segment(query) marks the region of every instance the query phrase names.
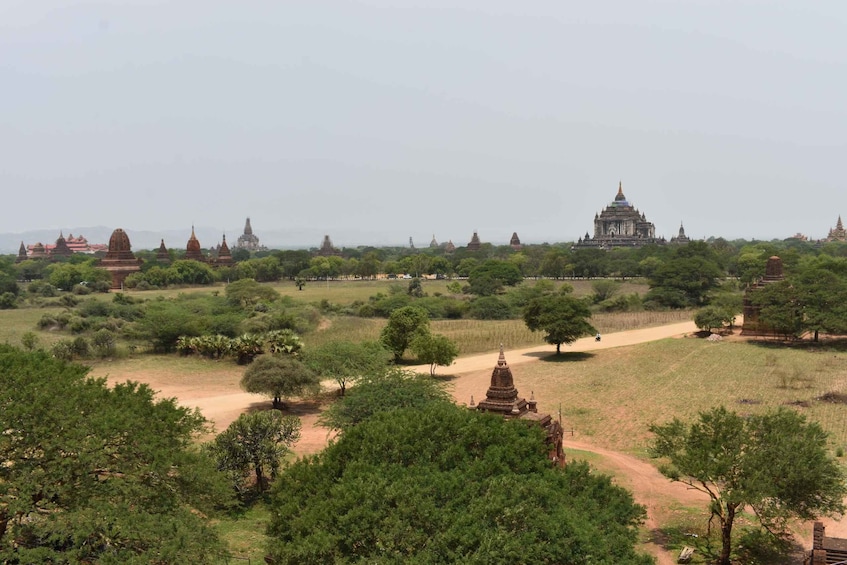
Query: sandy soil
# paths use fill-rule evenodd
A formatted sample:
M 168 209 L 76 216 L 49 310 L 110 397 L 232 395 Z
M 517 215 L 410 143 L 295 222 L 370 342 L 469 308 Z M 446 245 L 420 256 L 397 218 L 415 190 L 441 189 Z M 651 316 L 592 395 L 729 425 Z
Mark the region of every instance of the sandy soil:
M 565 437 L 566 450 L 573 449 L 595 453 L 602 458 L 603 468 L 615 476 L 618 483 L 632 491 L 636 500 L 646 506 L 648 517 L 645 525 L 651 536 L 642 547 L 657 558 L 658 565 L 669 565 L 676 562 L 676 555 L 662 549 L 658 525 L 671 514 L 674 506 L 701 506 L 708 500 L 703 493 L 669 481 L 652 465 L 629 455 L 591 445 L 590 438 Z M 165 375 L 111 375 L 110 380 L 123 381 L 128 378 L 148 383 L 166 397 L 175 397 L 183 406 L 196 407 L 213 423 L 217 431 L 223 430 L 243 412 L 268 408 L 271 403 L 260 396 L 241 392 L 238 385 L 242 368 L 234 368 L 232 373 L 213 385 L 186 387 L 175 384 Z M 451 375 L 452 392 L 457 402 L 467 405 L 473 395 L 476 401 L 487 391 L 492 370 L 497 360 L 497 352 L 459 358 L 449 367 L 439 367 L 437 373 Z M 698 331 L 692 321 L 604 335 L 599 343 L 593 337 L 581 339 L 569 346 L 562 346 L 562 351 L 589 351 L 637 344 L 672 337 L 682 337 Z M 292 402 L 286 411 L 300 417 L 302 422 L 302 437 L 293 449 L 300 455 L 319 452 L 332 436 L 315 423 L 322 407 L 313 402 Z M 554 346 L 544 346 L 506 351 L 506 359 L 510 366 L 536 361 L 555 352 Z M 847 535 L 847 524 L 829 520 L 827 524 L 827 535 Z M 810 546 L 811 524 L 800 527 L 800 540 L 806 548 Z M 429 365 L 412 368 L 421 372 L 429 372 Z M 808 538 L 803 534 L 807 529 L 809 534 Z

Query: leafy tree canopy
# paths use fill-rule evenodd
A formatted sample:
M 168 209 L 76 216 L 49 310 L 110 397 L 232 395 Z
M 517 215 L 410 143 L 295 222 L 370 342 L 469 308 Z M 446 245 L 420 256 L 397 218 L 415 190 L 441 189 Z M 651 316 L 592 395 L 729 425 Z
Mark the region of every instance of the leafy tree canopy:
M 607 477 L 594 475 L 586 464 L 574 462 L 564 469 L 550 467 L 545 456 L 542 429 L 441 402 L 376 414 L 344 432 L 337 441 L 318 456 L 299 461 L 283 473 L 274 485 L 269 553 L 279 563 L 365 562 L 370 563 L 490 563 L 649 564 L 652 558 L 636 554 L 637 526 L 644 516 L 643 508 L 633 503 L 631 496 Z
M 241 386 L 246 392 L 264 394 L 272 398 L 274 409 L 283 407 L 282 398 L 315 393 L 320 390 L 320 378 L 298 359 L 290 355 L 282 354 L 265 354 L 259 356 L 249 365 L 241 379 Z
M 451 403 L 452 399 L 443 384 L 424 375 L 393 368 L 382 374 L 372 374 L 362 378 L 343 398 L 333 404 L 320 415 L 320 424 L 336 431 L 342 431 L 360 423 L 377 413 L 412 407 L 420 407 L 433 402 L 444 402 Z
M 357 342 L 339 340 L 329 342 L 306 350 L 304 357 L 304 363 L 313 371 L 322 377 L 333 379 L 338 383 L 343 397 L 349 383 L 361 378 L 381 375 L 387 371 L 391 355 L 380 342 L 369 341 Z
M 279 471 L 283 457 L 290 452 L 290 446 L 300 438 L 301 421 L 293 416 L 283 416 L 277 409 L 243 414 L 206 446 L 220 469 L 229 474 L 234 488 L 243 495 L 249 474 L 254 473 L 256 487 L 260 492 L 265 490 L 267 479 L 274 480 Z
M 411 342 L 411 348 L 420 363 L 430 364 L 430 375 L 434 376 L 437 366 L 447 366 L 451 364 L 458 355 L 459 352 L 456 344 L 446 336 L 438 334 L 420 334 Z
M 421 334 L 429 334 L 429 319 L 426 311 L 415 306 L 406 306 L 396 309 L 391 312 L 388 322 L 381 332 L 381 341 L 394 355 L 396 361 L 400 360 L 403 354 L 410 345 L 414 338 Z
M 587 321 L 591 316 L 591 312 L 586 302 L 571 295 L 571 287 L 565 285 L 559 292 L 545 295 L 532 299 L 524 309 L 524 320 L 528 328 L 533 331 L 540 331 L 545 333 L 545 341 L 552 345 L 556 345 L 556 353 L 560 354 L 560 347 L 562 343 L 569 344 L 579 338 L 596 332 L 596 329 Z
M 212 461 L 190 446 L 197 433 L 205 430 L 205 421 L 197 411 L 178 406 L 173 399 L 157 400 L 149 387 L 130 382 L 109 387 L 104 379 L 86 378 L 87 368 L 55 360 L 42 351 L 24 352 L 0 344 L 0 427 L 3 431 L 0 446 L 0 538 L 0 561 L 7 563 L 214 563 L 220 543 L 202 515 L 231 504 L 231 494 L 223 476 L 215 471 Z
M 746 418 L 720 407 L 700 413 L 698 419 L 689 424 L 676 419 L 666 424 L 650 426 L 655 437 L 652 449 L 656 456 L 666 458 L 668 464 L 660 469 L 672 480 L 679 481 L 707 494 L 711 500 L 711 516 L 720 522 L 722 541 L 719 565 L 731 565 L 732 530 L 737 514 L 749 505 L 762 525 L 770 531 L 777 533 L 783 531 L 789 518 L 813 519 L 821 515 L 844 512 L 842 501 L 847 491 L 840 465 L 827 454 L 826 434 L 817 423 L 808 423 L 804 416 L 785 409 Z

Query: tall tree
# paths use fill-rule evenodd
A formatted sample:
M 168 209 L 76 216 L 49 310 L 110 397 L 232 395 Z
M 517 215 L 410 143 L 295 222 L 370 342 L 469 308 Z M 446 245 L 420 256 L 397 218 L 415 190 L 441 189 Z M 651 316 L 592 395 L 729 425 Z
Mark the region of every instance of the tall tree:
M 426 310 L 415 306 L 404 306 L 391 312 L 388 322 L 381 332 L 381 341 L 394 355 L 395 361 L 399 361 L 415 337 L 419 335 L 429 333 L 429 319 Z
M 528 328 L 532 331 L 540 331 L 545 333 L 545 342 L 556 346 L 556 353 L 560 354 L 560 347 L 562 343 L 569 344 L 581 337 L 592 334 L 598 331 L 587 321 L 591 316 L 591 312 L 585 300 L 576 298 L 571 295 L 571 287 L 564 285 L 559 292 L 540 296 L 530 300 L 524 309 L 523 318 Z
M 273 400 L 273 408 L 283 409 L 282 397 L 298 396 L 318 392 L 320 388 L 320 379 L 298 359 L 290 355 L 282 354 L 265 354 L 257 357 L 246 369 L 240 383 L 242 388 L 248 392 L 269 395 Z
M 206 431 L 206 423 L 198 411 L 178 406 L 174 399 L 158 399 L 150 387 L 131 382 L 109 386 L 105 379 L 86 378 L 87 368 L 55 360 L 42 351 L 24 352 L 0 345 L 0 461 L 0 563 L 213 563 L 221 544 L 203 516 L 231 503 L 231 493 L 224 477 L 215 471 L 213 461 L 191 446 L 198 433 Z
M 411 344 L 411 348 L 420 363 L 430 364 L 430 375 L 434 377 L 437 366 L 449 366 L 458 355 L 458 348 L 456 344 L 446 336 L 438 334 L 423 334 L 416 337 Z
M 710 496 L 711 519 L 716 518 L 720 524 L 722 543 L 718 564 L 731 565 L 732 531 L 738 513 L 749 504 L 762 525 L 772 532 L 783 532 L 788 518 L 813 519 L 823 514 L 841 513 L 844 509 L 842 501 L 847 491 L 840 465 L 827 454 L 827 435 L 817 423 L 808 423 L 804 416 L 785 409 L 746 418 L 720 407 L 700 413 L 698 419 L 688 425 L 676 418 L 668 424 L 650 426 L 656 437 L 651 448 L 656 456 L 666 458 L 669 463 L 660 469 L 673 481 L 679 481 Z

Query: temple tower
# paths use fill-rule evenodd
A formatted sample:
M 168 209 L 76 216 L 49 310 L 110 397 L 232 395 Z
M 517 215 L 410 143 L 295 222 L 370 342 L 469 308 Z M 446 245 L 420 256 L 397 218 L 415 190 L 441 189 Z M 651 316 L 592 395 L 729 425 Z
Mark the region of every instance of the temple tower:
M 222 242 L 218 250 L 218 255 L 216 260 L 216 264 L 221 266 L 225 266 L 232 265 L 234 262 L 229 248 L 227 244 L 225 233 L 222 236 Z
M 263 249 L 259 242 L 259 239 L 253 232 L 249 216 L 246 220 L 243 234 L 237 239 L 236 248 L 243 249 L 250 251 L 257 251 Z
M 187 243 L 184 259 L 189 260 L 195 260 L 201 262 L 207 262 L 202 252 L 200 243 L 195 234 L 194 226 L 192 224 L 191 235 Z
M 110 238 L 108 251 L 105 258 L 100 262 L 99 266 L 110 272 L 112 276 L 112 289 L 122 289 L 124 281 L 129 274 L 140 271 L 142 261 L 134 256 L 131 250 L 131 246 L 129 238 L 123 229 L 118 228 L 114 230 Z
M 555 465 L 563 466 L 565 462 L 565 456 L 563 450 L 563 439 L 564 433 L 560 420 L 554 420 L 550 414 L 538 414 L 536 401 L 532 394 L 530 401 L 519 397 L 511 370 L 507 363 L 505 358 L 503 345 L 501 344 L 498 360 L 493 370 L 489 387 L 486 393 L 486 397 L 475 406 L 477 410 L 499 414 L 508 419 L 520 419 L 528 421 L 543 428 L 546 434 L 545 443 L 548 449 L 548 458 Z
M 160 245 L 156 252 L 156 260 L 158 263 L 166 265 L 171 263 L 171 260 L 169 252 L 164 243 L 164 239 L 161 239 Z
M 18 254 L 15 260 L 15 263 L 20 263 L 28 259 L 26 246 L 22 240 L 21 243 Z
M 471 251 L 475 251 L 479 250 L 481 246 L 481 242 L 479 238 L 478 234 L 476 230 L 474 230 L 473 235 L 470 241 L 467 246 L 467 250 Z
M 767 262 L 765 275 L 753 284 L 749 286 L 745 293 L 743 301 L 743 315 L 744 319 L 741 334 L 744 335 L 754 335 L 758 336 L 771 335 L 773 332 L 772 328 L 764 325 L 759 321 L 761 307 L 754 305 L 752 298 L 754 295 L 767 285 L 784 280 L 783 267 L 781 258 L 777 256 L 771 256 Z
M 69 257 L 73 255 L 73 251 L 69 248 L 63 235 L 61 231 L 59 237 L 56 241 L 55 245 L 50 253 L 51 256 L 64 257 Z

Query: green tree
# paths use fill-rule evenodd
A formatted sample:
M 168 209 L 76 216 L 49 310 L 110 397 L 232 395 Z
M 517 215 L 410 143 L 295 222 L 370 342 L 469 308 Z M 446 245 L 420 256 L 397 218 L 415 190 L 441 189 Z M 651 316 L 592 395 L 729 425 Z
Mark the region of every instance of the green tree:
M 502 261 L 494 259 L 488 259 L 471 270 L 468 276 L 469 292 L 480 296 L 487 296 L 495 294 L 501 290 L 504 286 L 514 286 L 520 283 L 523 279 L 520 269 L 514 264 L 507 261 Z
M 325 343 L 306 350 L 304 357 L 304 363 L 312 370 L 323 378 L 332 378 L 339 386 L 341 396 L 345 395 L 348 385 L 360 378 L 380 375 L 387 371 L 391 355 L 381 343 L 372 341 L 356 342 L 340 340 Z
M 842 501 L 847 491 L 840 465 L 827 454 L 827 435 L 817 423 L 810 423 L 801 415 L 786 409 L 745 417 L 720 407 L 700 413 L 698 419 L 688 425 L 677 418 L 667 424 L 650 426 L 655 436 L 652 449 L 656 456 L 665 458 L 669 463 L 660 468 L 672 481 L 679 481 L 710 496 L 710 519 L 717 519 L 720 525 L 722 543 L 718 564 L 731 565 L 732 531 L 738 513 L 748 506 L 752 508 L 757 519 L 769 531 L 775 533 L 784 531 L 788 519 L 794 517 L 809 521 L 821 515 L 844 512 Z
M 541 428 L 460 407 L 447 402 L 429 402 L 418 408 L 400 408 L 379 412 L 347 430 L 319 456 L 298 461 L 282 473 L 272 488 L 269 555 L 278 563 L 390 562 L 395 563 L 544 563 L 642 565 L 651 563 L 651 558 L 634 553 L 638 527 L 645 510 L 633 502 L 629 494 L 606 477 L 590 472 L 587 464 L 575 462 L 562 469 L 549 466 Z M 351 389 L 348 401 L 361 384 Z
M 282 398 L 315 393 L 320 390 L 320 379 L 299 360 L 289 355 L 279 355 L 265 354 L 257 357 L 246 369 L 240 383 L 242 388 L 247 392 L 267 395 L 273 399 L 273 407 L 279 409 L 283 408 Z
M 0 563 L 215 563 L 221 545 L 205 516 L 230 505 L 233 500 L 224 476 L 215 471 L 213 461 L 191 446 L 197 435 L 206 430 L 206 422 L 198 411 L 178 406 L 174 399 L 159 399 L 149 386 L 130 382 L 111 386 L 103 379 L 86 378 L 87 368 L 53 359 L 43 351 L 24 352 L 0 344 L 0 427 L 3 431 L 0 446 L 0 538 Z
M 214 273 L 209 265 L 193 260 L 183 260 L 174 261 L 167 269 L 169 284 L 202 285 L 208 285 L 214 282 L 215 278 Z
M 232 304 L 241 306 L 245 308 L 250 308 L 260 302 L 272 302 L 278 299 L 280 295 L 276 290 L 269 286 L 261 284 L 253 279 L 241 279 L 231 283 L 226 286 L 225 292 L 227 300 Z
M 430 366 L 430 375 L 434 377 L 437 366 L 448 366 L 452 364 L 454 360 L 458 355 L 459 351 L 457 346 L 454 342 L 444 335 L 427 333 L 418 335 L 410 344 L 410 348 L 416 356 L 419 362 L 429 364 Z
M 621 283 L 617 281 L 608 279 L 600 279 L 592 282 L 592 289 L 594 293 L 593 298 L 594 302 L 597 303 L 610 299 L 618 293 L 621 287 Z
M 564 286 L 558 293 L 544 295 L 533 299 L 524 308 L 523 318 L 528 328 L 532 331 L 541 331 L 545 333 L 545 342 L 556 346 L 556 353 L 560 354 L 560 347 L 562 343 L 569 344 L 581 337 L 595 333 L 596 329 L 588 322 L 591 312 L 586 302 L 571 295 L 571 287 Z
M 383 373 L 374 373 L 363 377 L 348 392 L 343 398 L 334 403 L 319 416 L 319 424 L 337 431 L 343 431 L 364 421 L 375 414 L 402 408 L 421 407 L 433 402 L 452 403 L 452 398 L 441 382 L 429 378 L 422 374 L 404 370 L 394 367 Z
M 290 452 L 290 447 L 300 439 L 301 424 L 299 419 L 293 416 L 283 416 L 278 410 L 242 414 L 211 442 L 207 446 L 219 469 L 229 474 L 236 492 L 243 494 L 248 477 L 252 474 L 255 478 L 255 484 L 260 493 L 266 489 L 268 479 L 272 480 L 276 479 L 283 458 Z
M 380 341 L 393 353 L 396 362 L 400 360 L 405 352 L 409 347 L 414 338 L 421 334 L 429 334 L 429 320 L 427 312 L 423 309 L 415 306 L 404 306 L 391 312 L 387 323 L 381 333 Z
M 729 325 L 734 318 L 734 315 L 728 313 L 728 311 L 717 306 L 709 305 L 695 312 L 694 321 L 697 327 L 704 331 L 710 332 L 715 328 L 721 328 L 725 325 Z
M 667 259 L 657 266 L 650 276 L 649 281 L 651 289 L 645 297 L 645 302 L 652 302 L 660 306 L 673 308 L 686 307 L 698 307 L 706 304 L 709 293 L 719 286 L 719 282 L 724 273 L 719 265 L 716 253 L 703 242 L 692 242 L 677 249 L 672 257 Z
M 424 296 L 423 287 L 421 283 L 421 279 L 417 277 L 413 277 L 409 282 L 407 292 L 408 295 L 416 298 L 420 298 Z

